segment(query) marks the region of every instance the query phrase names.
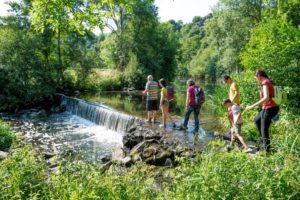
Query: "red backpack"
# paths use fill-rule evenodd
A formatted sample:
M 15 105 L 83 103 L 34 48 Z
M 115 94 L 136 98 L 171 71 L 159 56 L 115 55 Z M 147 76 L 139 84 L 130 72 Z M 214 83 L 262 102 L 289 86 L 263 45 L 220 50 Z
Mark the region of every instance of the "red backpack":
M 169 86 L 166 87 L 167 91 L 167 98 L 169 102 L 174 100 L 175 99 L 174 95 L 174 91 L 173 87 Z

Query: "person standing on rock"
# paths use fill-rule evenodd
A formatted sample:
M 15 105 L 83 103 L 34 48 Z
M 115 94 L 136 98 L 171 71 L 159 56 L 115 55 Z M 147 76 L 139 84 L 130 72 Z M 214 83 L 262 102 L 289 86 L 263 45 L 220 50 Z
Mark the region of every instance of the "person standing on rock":
M 167 89 L 167 84 L 165 80 L 164 79 L 160 79 L 159 81 L 159 85 L 161 88 L 160 106 L 161 112 L 162 110 L 162 124 L 159 126 L 166 128 L 166 123 L 168 117 L 172 123 L 173 127 L 177 126 L 176 125 L 173 120 L 169 112 L 169 103 Z
M 148 75 L 146 84 L 145 89 L 143 92 L 143 94 L 147 94 L 146 108 L 148 113 L 148 117 L 146 121 L 147 122 L 151 122 L 151 118 L 152 120 L 152 122 L 155 123 L 157 110 L 158 110 L 158 84 L 157 82 L 153 80 L 153 76 L 152 75 Z
M 188 88 L 187 88 L 186 107 L 186 111 L 183 125 L 181 125 L 180 129 L 182 130 L 186 130 L 187 128 L 188 123 L 189 119 L 191 113 L 194 112 L 194 133 L 198 133 L 199 127 L 199 115 L 201 107 L 205 99 L 204 93 L 202 89 L 198 86 L 194 84 L 196 83 L 191 79 L 190 78 L 187 82 Z

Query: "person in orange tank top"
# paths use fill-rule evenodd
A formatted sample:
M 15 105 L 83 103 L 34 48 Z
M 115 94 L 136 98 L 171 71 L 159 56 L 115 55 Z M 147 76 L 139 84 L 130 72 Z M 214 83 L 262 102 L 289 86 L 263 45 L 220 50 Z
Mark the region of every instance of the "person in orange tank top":
M 262 70 L 256 70 L 254 77 L 260 83 L 261 87 L 260 96 L 260 100 L 253 104 L 246 107 L 245 111 L 247 111 L 261 104 L 262 108 L 258 115 L 256 116 L 255 121 L 257 127 L 260 134 L 260 144 L 263 143 L 264 150 L 269 153 L 271 147 L 270 143 L 269 128 L 271 124 L 272 120 L 273 117 L 277 115 L 279 111 L 279 107 L 272 99 L 273 96 L 274 98 L 274 88 L 273 83 L 268 77 L 266 73 Z

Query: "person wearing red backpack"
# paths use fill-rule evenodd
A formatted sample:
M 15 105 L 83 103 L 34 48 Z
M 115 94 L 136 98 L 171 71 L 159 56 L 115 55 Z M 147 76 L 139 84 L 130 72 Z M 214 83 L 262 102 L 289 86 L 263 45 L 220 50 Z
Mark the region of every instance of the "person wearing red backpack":
M 162 125 L 161 123 L 160 127 L 166 127 L 166 122 L 168 117 L 172 123 L 173 127 L 177 126 L 176 125 L 173 120 L 169 112 L 169 101 L 171 101 L 174 99 L 169 100 L 170 96 L 167 91 L 167 84 L 165 80 L 164 79 L 160 79 L 159 81 L 159 85 L 161 88 L 160 108 L 162 112 Z
M 194 133 L 198 133 L 199 127 L 199 115 L 202 103 L 204 102 L 204 94 L 201 88 L 198 87 L 200 86 L 195 85 L 195 82 L 191 79 L 190 78 L 187 82 L 188 88 L 187 88 L 186 107 L 186 111 L 183 125 L 181 125 L 180 129 L 182 130 L 186 130 L 187 128 L 188 123 L 189 119 L 191 113 L 194 112 Z M 197 96 L 196 92 L 198 91 L 202 91 L 203 95 L 203 96 L 200 103 L 200 98 L 198 103 L 197 101 Z
M 273 83 L 268 77 L 266 73 L 262 70 L 256 70 L 256 71 L 254 75 L 255 79 L 260 83 L 261 87 L 260 96 L 260 100 L 253 104 L 246 107 L 245 111 L 247 111 L 261 104 L 262 104 L 262 108 L 258 115 L 256 116 L 255 121 L 257 127 L 260 134 L 260 144 L 263 143 L 264 150 L 268 153 L 270 152 L 270 147 L 271 149 L 270 143 L 269 128 L 271 124 L 272 120 L 272 118 L 278 114 L 279 110 L 279 106 L 273 101 L 272 97 L 274 97 L 274 87 Z

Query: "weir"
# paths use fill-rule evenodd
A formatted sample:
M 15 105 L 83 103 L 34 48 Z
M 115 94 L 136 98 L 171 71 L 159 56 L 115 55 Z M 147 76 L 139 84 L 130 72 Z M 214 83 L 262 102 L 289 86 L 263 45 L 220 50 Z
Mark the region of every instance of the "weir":
M 93 103 L 74 98 L 61 94 L 57 94 L 60 99 L 60 106 L 65 107 L 66 111 L 67 111 L 75 115 L 90 121 L 101 126 L 103 126 L 110 130 L 115 131 L 119 133 L 123 133 L 132 125 L 140 119 L 123 113 L 118 112 L 118 111 L 99 103 Z

